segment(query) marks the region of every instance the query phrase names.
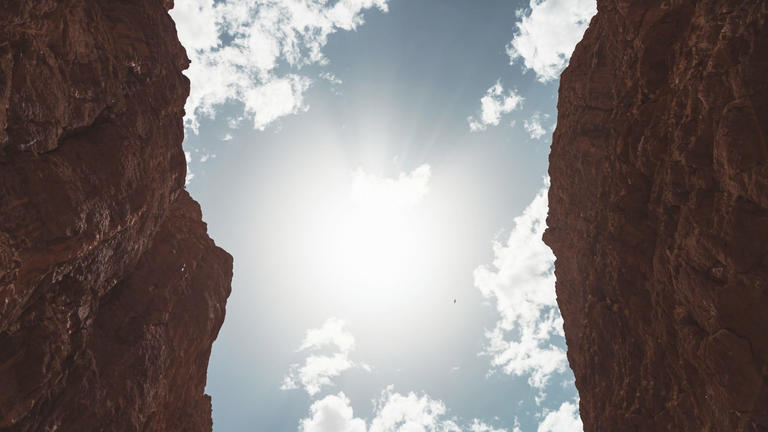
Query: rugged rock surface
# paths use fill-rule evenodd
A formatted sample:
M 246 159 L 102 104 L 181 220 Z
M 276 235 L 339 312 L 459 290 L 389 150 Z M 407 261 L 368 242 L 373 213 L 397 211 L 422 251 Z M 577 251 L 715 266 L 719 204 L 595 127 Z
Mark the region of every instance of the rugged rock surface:
M 768 431 L 768 117 L 768 2 L 725 0 L 599 0 L 597 13 L 561 79 L 558 121 L 550 157 L 549 228 L 544 239 L 555 251 L 558 301 L 564 317 L 569 360 L 576 377 L 585 431 Z
M 168 13 L 172 0 L 4 0 L 0 9 L 0 431 L 211 430 L 210 399 L 204 392 L 209 351 L 222 323 L 231 277 L 232 258 L 209 239 L 198 206 L 184 190 L 183 107 L 190 86 L 181 72 L 189 63 Z

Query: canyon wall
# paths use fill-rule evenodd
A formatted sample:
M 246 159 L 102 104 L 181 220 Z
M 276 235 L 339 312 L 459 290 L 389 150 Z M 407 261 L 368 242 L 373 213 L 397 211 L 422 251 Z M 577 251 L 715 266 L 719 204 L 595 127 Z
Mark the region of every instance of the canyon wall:
M 555 252 L 558 302 L 563 315 L 570 364 L 575 374 L 585 431 L 768 431 L 768 112 L 768 2 L 761 0 L 598 0 L 598 12 L 563 73 L 559 90 L 558 119 L 550 157 L 549 226 L 544 238 Z
M 4 0 L 0 9 L 0 431 L 202 431 L 211 430 L 211 403 L 204 391 L 210 349 L 222 323 L 231 280 L 232 258 L 208 238 L 198 204 L 184 191 L 185 159 L 182 151 L 184 103 L 190 87 L 182 72 L 189 62 L 168 12 L 173 0 Z

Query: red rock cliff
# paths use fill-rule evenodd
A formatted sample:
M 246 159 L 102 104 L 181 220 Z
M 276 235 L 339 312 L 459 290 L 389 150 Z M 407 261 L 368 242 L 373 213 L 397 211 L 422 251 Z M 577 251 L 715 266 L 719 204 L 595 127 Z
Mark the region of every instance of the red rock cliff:
M 564 317 L 569 360 L 576 377 L 585 431 L 768 431 L 768 2 L 725 0 L 599 0 L 597 13 L 561 78 L 558 121 L 550 156 L 549 227 L 544 239 L 555 251 L 558 301 Z
M 173 0 L 4 0 L 0 9 L 0 431 L 182 431 L 211 430 L 211 400 L 204 392 L 209 351 L 222 323 L 231 279 L 232 258 L 209 239 L 198 206 L 184 190 L 185 162 L 182 150 L 184 102 L 188 93 L 188 82 L 181 72 L 189 63 L 167 12 Z

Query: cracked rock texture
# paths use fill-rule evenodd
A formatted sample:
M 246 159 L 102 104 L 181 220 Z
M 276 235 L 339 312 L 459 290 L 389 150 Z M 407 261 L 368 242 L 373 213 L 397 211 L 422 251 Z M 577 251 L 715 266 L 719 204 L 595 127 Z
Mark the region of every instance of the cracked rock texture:
M 190 86 L 181 72 L 189 63 L 168 13 L 172 0 L 3 0 L 0 10 L 0 431 L 205 431 L 211 429 L 211 400 L 204 392 L 207 364 L 212 344 L 223 321 L 233 259 L 207 236 L 199 205 L 184 191 L 185 161 L 182 149 L 184 104 Z
M 558 120 L 550 157 L 549 228 L 544 238 L 555 252 L 558 300 L 563 316 L 570 364 L 575 373 L 585 431 L 768 431 L 768 2 L 725 0 L 598 0 L 598 12 L 563 73 L 559 91 Z

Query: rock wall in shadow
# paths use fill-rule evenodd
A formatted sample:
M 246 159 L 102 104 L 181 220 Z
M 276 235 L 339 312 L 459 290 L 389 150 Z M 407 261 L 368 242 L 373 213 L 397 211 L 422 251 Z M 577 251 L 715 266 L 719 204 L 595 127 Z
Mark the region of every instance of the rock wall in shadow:
M 204 390 L 210 349 L 222 323 L 231 280 L 232 259 L 207 236 L 200 209 L 184 190 L 185 162 L 182 149 L 184 104 L 190 86 L 181 72 L 189 63 L 167 11 L 173 5 L 171 0 L 4 0 L 0 13 L 0 431 L 211 430 L 211 404 Z
M 575 373 L 585 431 L 768 431 L 768 166 L 768 2 L 724 0 L 598 0 L 598 12 L 563 73 L 559 92 L 558 119 L 550 157 L 549 228 L 544 238 L 555 252 L 558 302 L 563 315 L 570 364 Z

